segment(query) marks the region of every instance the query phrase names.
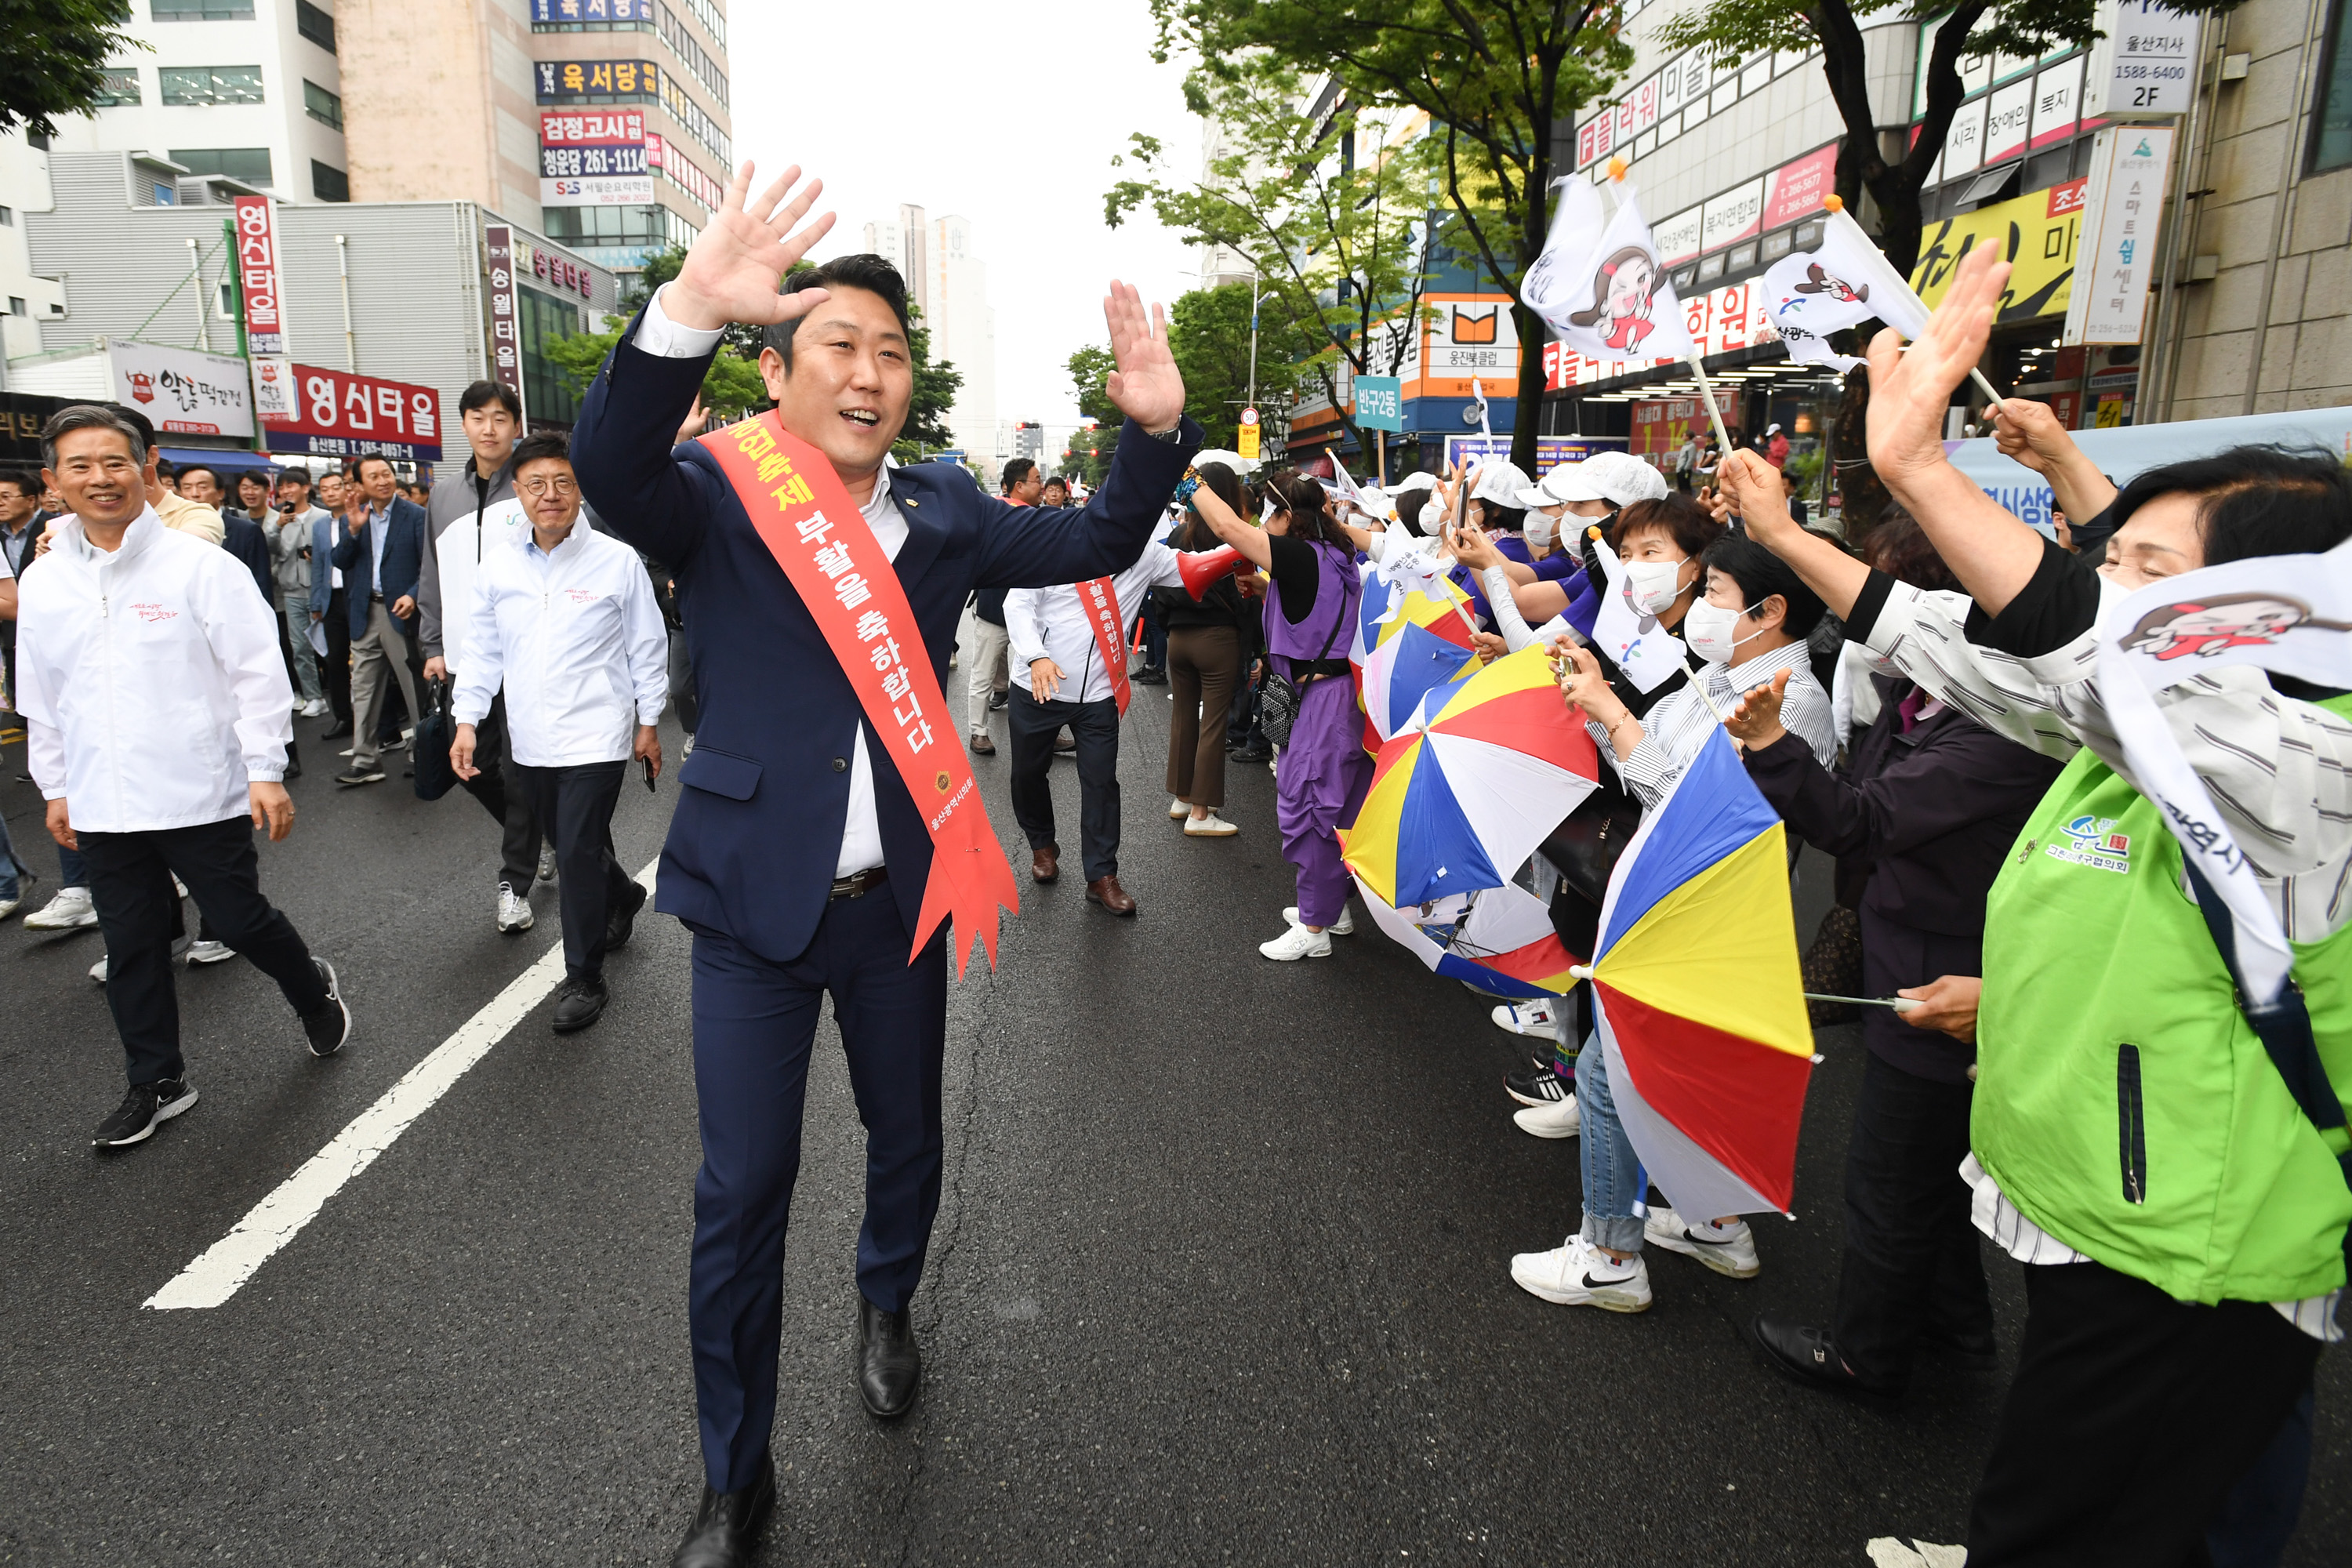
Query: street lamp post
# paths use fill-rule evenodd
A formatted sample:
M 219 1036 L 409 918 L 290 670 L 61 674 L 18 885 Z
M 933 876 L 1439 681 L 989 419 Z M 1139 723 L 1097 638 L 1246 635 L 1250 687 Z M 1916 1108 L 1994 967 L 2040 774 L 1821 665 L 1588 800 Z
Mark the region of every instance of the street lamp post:
M 1253 304 L 1252 308 L 1249 382 L 1247 406 L 1256 406 L 1255 385 L 1259 321 L 1259 307 L 1265 299 L 1274 297 L 1277 290 L 1268 290 L 1262 294 L 1256 291 L 1257 276 L 1253 275 Z

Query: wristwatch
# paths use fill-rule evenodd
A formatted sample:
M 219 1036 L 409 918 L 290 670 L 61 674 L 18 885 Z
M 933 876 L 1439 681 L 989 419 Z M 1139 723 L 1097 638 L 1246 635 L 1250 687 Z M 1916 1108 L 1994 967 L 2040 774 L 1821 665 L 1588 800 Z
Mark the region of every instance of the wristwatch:
M 1179 443 L 1181 436 L 1182 417 L 1180 414 L 1179 421 L 1164 432 L 1153 432 L 1147 430 L 1146 434 L 1153 438 L 1174 444 Z

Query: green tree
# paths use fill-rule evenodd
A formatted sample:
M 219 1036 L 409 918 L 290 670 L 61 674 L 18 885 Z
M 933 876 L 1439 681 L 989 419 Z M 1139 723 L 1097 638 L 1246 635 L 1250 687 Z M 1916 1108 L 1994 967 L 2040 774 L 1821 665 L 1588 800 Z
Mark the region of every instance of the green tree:
M 913 363 L 913 394 L 908 419 L 892 451 L 902 462 L 919 459 L 924 448 L 933 451 L 954 447 L 956 439 L 946 421 L 964 378 L 949 362 L 930 362 L 930 331 L 921 323 L 921 311 L 910 303 L 910 352 Z
M 1513 459 L 1531 471 L 1544 383 L 1539 352 L 1546 329 L 1518 298 L 1519 280 L 1541 253 L 1548 226 L 1556 129 L 1629 68 L 1633 53 L 1617 36 L 1619 6 L 1605 0 L 1152 0 L 1162 60 L 1180 48 L 1204 61 L 1202 71 L 1228 79 L 1243 77 L 1259 53 L 1307 76 L 1332 72 L 1355 105 L 1402 108 L 1428 115 L 1432 167 L 1460 232 L 1454 245 L 1473 256 L 1496 289 L 1511 295 L 1521 353 Z
M 1169 331 L 1170 350 L 1184 379 L 1188 414 L 1204 428 L 1208 447 L 1232 448 L 1237 445 L 1239 413 L 1249 398 L 1251 386 L 1251 286 L 1244 283 L 1190 291 L 1174 301 Z M 1315 340 L 1293 317 L 1276 321 L 1270 313 L 1262 319 L 1256 347 L 1256 395 L 1260 402 L 1287 405 L 1291 395 L 1307 377 L 1300 374 L 1319 351 Z
M 1247 257 L 1257 270 L 1259 289 L 1271 290 L 1284 376 L 1322 388 L 1352 434 L 1355 426 L 1338 398 L 1339 373 L 1393 374 L 1410 349 L 1428 273 L 1434 148 L 1420 136 L 1390 143 L 1402 115 L 1371 110 L 1345 93 L 1321 112 L 1304 89 L 1311 75 L 1291 59 L 1260 50 L 1230 64 L 1200 65 L 1185 79 L 1188 105 L 1223 129 L 1227 147 L 1198 177 L 1173 173 L 1161 163 L 1162 144 L 1141 132 L 1130 137 L 1133 153 L 1112 160 L 1115 166 L 1139 165 L 1143 176 L 1118 181 L 1106 197 L 1106 219 L 1113 227 L 1143 205 L 1190 242 L 1223 246 Z M 1244 383 L 1250 288 L 1193 293 L 1195 334 L 1228 343 L 1236 310 L 1244 361 L 1241 374 L 1222 376 L 1220 397 Z M 1205 426 L 1232 427 L 1234 412 L 1213 403 L 1191 409 Z M 1195 351 L 1223 362 L 1230 357 L 1196 341 Z
M 150 49 L 120 28 L 132 16 L 129 0 L 0 0 L 0 34 L 8 43 L 0 52 L 0 132 L 21 126 L 29 135 L 56 135 L 56 116 L 89 113 L 106 87 L 106 60 L 124 48 Z
M 1094 421 L 1075 430 L 1055 471 L 1077 479 L 1091 488 L 1099 485 L 1107 473 L 1119 437 L 1120 426 Z

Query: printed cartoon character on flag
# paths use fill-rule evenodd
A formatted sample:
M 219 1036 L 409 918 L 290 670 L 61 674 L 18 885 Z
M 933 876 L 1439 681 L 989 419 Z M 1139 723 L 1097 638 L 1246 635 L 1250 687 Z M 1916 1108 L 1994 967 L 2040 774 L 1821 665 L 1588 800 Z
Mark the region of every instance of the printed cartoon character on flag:
M 1930 312 L 1872 240 L 1848 215 L 1839 198 L 1831 195 L 1825 205 L 1830 208 L 1819 245 L 1813 250 L 1795 252 L 1771 266 L 1762 279 L 1768 314 L 1792 359 L 1852 371 L 1865 363 L 1861 358 L 1834 353 L 1827 343 L 1830 334 L 1875 318 L 1914 339 L 1926 327 Z
M 1561 192 L 1544 251 L 1521 283 L 1522 298 L 1568 346 L 1596 359 L 1654 358 L 1685 359 L 1696 353 L 1682 310 L 1629 183 L 1617 182 L 1617 210 L 1603 223 L 1600 193 L 1591 182 L 1573 174 L 1558 183 Z

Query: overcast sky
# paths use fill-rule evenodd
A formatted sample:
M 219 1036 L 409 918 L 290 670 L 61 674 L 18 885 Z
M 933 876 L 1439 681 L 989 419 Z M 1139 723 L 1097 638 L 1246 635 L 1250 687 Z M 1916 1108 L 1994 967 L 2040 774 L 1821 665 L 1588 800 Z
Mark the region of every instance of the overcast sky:
M 865 222 L 895 217 L 900 202 L 922 205 L 931 218 L 961 214 L 970 220 L 994 310 L 998 417 L 1074 424 L 1077 411 L 1064 363 L 1077 346 L 1106 341 L 1099 302 L 1107 279 L 1117 276 L 1164 303 L 1197 282 L 1197 256 L 1147 217 L 1106 228 L 1101 196 L 1118 174 L 1108 163 L 1138 129 L 1160 137 L 1181 168 L 1197 164 L 1200 130 L 1181 101 L 1181 68 L 1150 62 L 1151 28 L 1145 0 L 1028 0 L 1018 5 L 891 0 L 887 4 L 734 5 L 730 15 L 734 148 L 769 175 L 793 162 L 826 181 L 824 203 L 840 220 L 814 257 L 862 249 Z

